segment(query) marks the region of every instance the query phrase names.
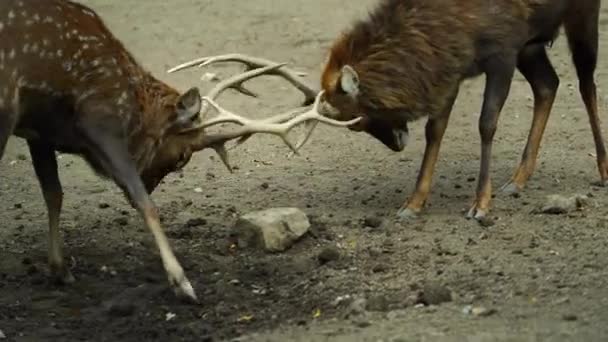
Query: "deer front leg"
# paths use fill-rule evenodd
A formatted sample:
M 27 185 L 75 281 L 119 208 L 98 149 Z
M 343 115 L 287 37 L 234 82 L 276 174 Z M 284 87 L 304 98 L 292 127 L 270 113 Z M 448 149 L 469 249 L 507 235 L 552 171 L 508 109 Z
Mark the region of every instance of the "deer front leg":
M 511 81 L 515 70 L 515 58 L 511 61 L 506 61 L 500 57 L 490 60 L 486 66 L 486 82 L 481 114 L 479 121 L 479 130 L 481 138 L 481 159 L 479 175 L 475 200 L 465 217 L 479 219 L 484 218 L 489 210 L 492 193 L 492 187 L 490 177 L 490 168 L 493 138 L 497 127 L 498 118 L 509 93 Z
M 87 123 L 85 131 L 91 142 L 90 148 L 92 153 L 105 170 L 123 190 L 134 207 L 138 210 L 155 239 L 170 284 L 177 296 L 198 304 L 198 299 L 191 284 L 174 254 L 167 238 L 161 226 L 157 208 L 148 194 L 134 164 L 129 156 L 126 142 L 119 134 L 108 132 L 113 124 L 101 124 Z
M 397 214 L 397 218 L 401 221 L 417 217 L 421 211 L 428 197 L 430 190 L 434 171 L 439 152 L 442 139 L 448 124 L 449 119 L 457 93 L 456 91 L 449 99 L 445 108 L 437 118 L 429 118 L 425 127 L 425 131 L 426 145 L 423 159 L 418 176 L 415 190 L 410 197 L 404 204 Z
M 48 258 L 49 266 L 52 276 L 59 282 L 65 284 L 74 283 L 74 278 L 65 263 L 62 248 L 62 241 L 59 230 L 60 212 L 61 212 L 63 196 L 62 187 L 59 179 L 57 163 L 54 149 L 50 146 L 40 141 L 28 140 L 28 145 L 32 160 L 35 172 L 39 181 L 47 208 L 48 215 L 49 235 Z

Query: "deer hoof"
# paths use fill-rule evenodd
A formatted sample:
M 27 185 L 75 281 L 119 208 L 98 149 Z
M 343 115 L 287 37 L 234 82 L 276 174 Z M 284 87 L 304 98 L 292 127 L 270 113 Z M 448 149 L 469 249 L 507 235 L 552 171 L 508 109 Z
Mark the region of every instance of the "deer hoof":
M 601 180 L 592 182 L 591 183 L 592 186 L 601 187 L 607 187 L 608 185 L 608 180 Z
M 419 217 L 420 211 L 421 210 L 417 210 L 405 207 L 406 208 L 402 208 L 397 212 L 396 217 L 398 221 L 406 221 L 416 219 Z
M 51 266 L 51 276 L 54 281 L 58 284 L 65 285 L 73 284 L 75 281 L 75 279 L 68 268 L 64 266 L 60 267 L 57 267 Z
M 467 213 L 465 217 L 468 219 L 474 219 L 479 221 L 480 220 L 486 217 L 487 213 L 487 211 L 482 209 L 480 209 L 475 206 L 473 206 Z
M 199 302 L 193 287 L 188 279 L 184 275 L 179 281 L 172 282 L 173 289 L 177 297 L 190 303 L 194 304 L 198 304 Z
M 514 196 L 519 195 L 522 189 L 516 184 L 512 182 L 509 182 L 501 187 L 500 191 L 504 194 L 510 196 Z

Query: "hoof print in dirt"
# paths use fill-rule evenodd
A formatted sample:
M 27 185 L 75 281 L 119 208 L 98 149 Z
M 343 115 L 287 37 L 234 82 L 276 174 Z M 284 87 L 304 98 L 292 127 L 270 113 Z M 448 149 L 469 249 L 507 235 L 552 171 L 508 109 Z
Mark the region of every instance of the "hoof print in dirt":
M 553 214 L 559 215 L 560 214 L 565 214 L 574 211 L 580 210 L 585 207 L 589 205 L 589 200 L 588 196 L 582 195 L 577 195 L 569 197 L 565 197 L 560 195 L 548 195 L 544 204 L 539 208 L 541 209 L 535 211 L 536 213 Z
M 427 306 L 432 305 L 438 305 L 452 301 L 452 294 L 450 290 L 444 286 L 440 284 L 433 282 L 429 282 L 431 283 L 426 283 L 423 287 L 418 293 L 416 304 L 422 304 Z
M 239 218 L 234 227 L 234 232 L 238 239 L 239 246 L 244 247 L 253 247 L 260 248 L 268 252 L 281 252 L 286 250 L 292 246 L 295 242 L 308 232 L 311 225 L 307 216 L 304 212 L 297 208 L 272 208 L 265 210 L 252 212 L 244 215 Z

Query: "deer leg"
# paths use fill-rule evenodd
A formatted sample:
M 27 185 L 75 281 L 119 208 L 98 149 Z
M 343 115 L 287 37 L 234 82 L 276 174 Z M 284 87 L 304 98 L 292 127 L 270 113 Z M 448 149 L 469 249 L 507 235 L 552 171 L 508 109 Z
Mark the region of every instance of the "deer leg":
M 598 21 L 599 1 L 594 2 L 589 2 L 588 6 L 598 6 L 594 11 L 588 10 L 578 16 L 571 16 L 565 24 L 565 29 L 579 81 L 579 91 L 587 111 L 595 145 L 597 162 L 600 175 L 600 181 L 598 184 L 604 186 L 608 185 L 608 162 L 606 150 L 603 139 L 601 129 L 601 125 L 598 113 L 597 94 L 594 73 L 597 65 L 598 45 Z
M 448 124 L 449 119 L 451 112 L 457 93 L 457 91 L 449 100 L 443 112 L 436 118 L 429 119 L 425 127 L 425 131 L 426 145 L 422 163 L 417 180 L 415 190 L 408 200 L 404 204 L 397 214 L 398 220 L 405 220 L 417 217 L 424 205 L 428 197 L 430 190 L 434 171 L 439 152 L 442 139 Z
M 493 139 L 497 126 L 498 119 L 503 106 L 508 96 L 511 82 L 515 69 L 515 57 L 511 63 L 503 58 L 507 56 L 500 56 L 488 60 L 485 66 L 486 80 L 481 115 L 479 121 L 479 130 L 481 138 L 481 159 L 479 175 L 475 199 L 470 209 L 466 215 L 467 218 L 471 218 L 480 219 L 486 216 L 490 206 L 492 191 L 490 175 L 490 169 Z
M 144 185 L 128 152 L 127 145 L 123 138 L 113 132 L 106 132 L 108 125 L 88 123 L 89 127 L 85 127 L 86 133 L 91 142 L 90 147 L 92 153 L 105 170 L 123 190 L 133 206 L 138 210 L 155 239 L 169 282 L 177 296 L 194 302 L 198 302 L 195 292 L 182 267 L 175 256 L 161 225 L 157 208 L 148 194 Z
M 28 144 L 35 172 L 39 181 L 47 208 L 48 215 L 49 235 L 48 260 L 51 273 L 56 280 L 64 284 L 73 283 L 74 279 L 70 271 L 65 264 L 62 249 L 62 240 L 60 236 L 59 228 L 60 214 L 62 206 L 63 196 L 62 188 L 58 174 L 58 168 L 54 149 L 46 143 L 32 140 L 28 140 Z
M 541 45 L 536 45 L 527 48 L 520 54 L 518 62 L 518 67 L 531 86 L 534 96 L 534 110 L 533 119 L 528 138 L 527 143 L 523 152 L 520 163 L 509 183 L 505 184 L 502 188 L 503 192 L 510 194 L 514 194 L 520 192 L 524 187 L 527 181 L 534 171 L 542 137 L 551 111 L 559 84 L 559 79 L 547 56 L 545 47 Z

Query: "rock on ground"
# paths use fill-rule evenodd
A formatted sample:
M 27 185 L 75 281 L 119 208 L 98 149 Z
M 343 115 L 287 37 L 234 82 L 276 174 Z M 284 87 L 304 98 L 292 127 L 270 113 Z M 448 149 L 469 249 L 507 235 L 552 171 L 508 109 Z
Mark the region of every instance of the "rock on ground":
M 560 195 L 548 195 L 545 204 L 542 206 L 541 211 L 542 213 L 551 214 L 563 214 L 580 209 L 588 204 L 588 197 L 583 195 L 577 195 L 569 197 L 565 197 Z
M 240 217 L 236 223 L 234 228 L 238 240 L 239 246 L 249 246 L 261 248 L 269 252 L 279 252 L 287 250 L 290 247 L 300 238 L 307 233 L 310 227 L 310 223 L 306 214 L 297 208 L 282 207 L 284 208 L 273 208 L 260 211 L 251 212 Z

